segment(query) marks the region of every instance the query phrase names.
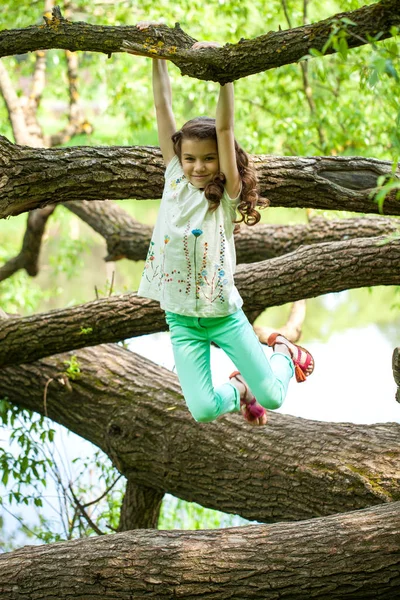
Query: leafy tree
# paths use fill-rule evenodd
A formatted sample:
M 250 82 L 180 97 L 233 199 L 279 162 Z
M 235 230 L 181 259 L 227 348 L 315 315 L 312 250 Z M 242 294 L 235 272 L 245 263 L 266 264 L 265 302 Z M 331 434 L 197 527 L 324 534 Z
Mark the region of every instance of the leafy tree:
M 37 486 L 53 475 L 64 503 L 62 539 L 91 537 L 78 543 L 24 550 L 2 557 L 0 596 L 27 594 L 33 581 L 44 593 L 88 597 L 96 592 L 107 598 L 129 593 L 192 597 L 206 584 L 214 596 L 251 597 L 242 584 L 252 572 L 252 597 L 268 598 L 290 586 L 292 597 L 343 597 L 395 597 L 399 563 L 397 504 L 399 497 L 397 425 L 363 426 L 321 424 L 275 415 L 267 436 L 250 431 L 233 417 L 206 427 L 193 423 L 185 410 L 175 376 L 120 346 L 98 345 L 165 329 L 162 313 L 153 302 L 144 304 L 134 293 L 117 294 L 113 277 L 95 300 L 71 297 L 70 306 L 54 312 L 39 312 L 46 294 L 53 297 L 58 289 L 27 291 L 33 284 L 20 271 L 36 276 L 42 239 L 48 223 L 57 223 L 49 263 L 54 275 L 63 272 L 67 282 L 79 277 L 80 259 L 91 251 L 93 236 L 86 226 L 82 238 L 70 233 L 82 221 L 106 239 L 109 261 L 143 260 L 151 229 L 135 220 L 138 202 L 127 203 L 129 193 L 150 203 L 162 190 L 162 166 L 158 149 L 145 147 L 156 142 L 152 115 L 148 115 L 149 81 L 147 61 L 116 54 L 124 38 L 143 53 L 159 39 L 145 40 L 137 30 L 122 27 L 143 18 L 160 17 L 154 3 L 95 4 L 88 14 L 84 3 L 65 6 L 65 13 L 90 24 L 66 22 L 60 13 L 46 14 L 46 26 L 32 26 L 32 3 L 11 19 L 16 4 L 9 1 L 5 15 L 12 33 L 0 32 L 2 106 L 4 127 L 0 147 L 4 181 L 0 207 L 2 217 L 30 211 L 26 232 L 20 215 L 0 225 L 8 237 L 0 270 L 2 315 L 0 321 L 0 389 L 3 423 L 11 423 L 21 454 L 2 451 L 3 481 L 13 474 L 10 500 L 41 503 L 42 490 L 27 492 L 23 485 Z M 215 84 L 208 79 L 237 78 L 238 138 L 255 156 L 263 190 L 275 206 L 309 209 L 290 230 L 263 223 L 251 237 L 242 231 L 237 240 L 239 262 L 251 264 L 238 267 L 238 284 L 252 321 L 267 307 L 343 289 L 377 285 L 398 285 L 399 241 L 396 218 L 358 218 L 359 213 L 399 215 L 395 166 L 399 153 L 398 48 L 393 38 L 400 23 L 399 3 L 386 0 L 360 9 L 357 2 L 346 3 L 348 13 L 320 22 L 344 8 L 337 3 L 288 6 L 284 0 L 265 7 L 260 1 L 249 6 L 227 1 L 168 6 L 163 15 L 168 24 L 178 18 L 184 31 L 161 28 L 165 53 L 175 40 L 176 56 L 168 55 L 190 79 L 173 69 L 177 116 L 213 112 Z M 127 530 L 157 527 L 164 493 L 268 524 L 226 532 L 163 533 Z M 91 441 L 107 455 L 111 468 L 100 453 L 94 457 L 102 504 L 91 514 L 86 475 L 91 463 L 84 460 L 75 482 L 64 481 L 52 447 L 52 426 L 36 415 L 44 415 Z M 234 45 L 209 53 L 197 64 L 182 49 L 190 47 L 190 37 L 203 38 L 206 23 L 208 36 Z M 73 591 L 64 575 L 65 556 L 81 582 Z M 327 209 L 352 211 L 345 222 L 323 218 Z M 59 539 L 43 518 L 38 531 L 44 542 Z M 66 110 L 60 119 L 49 119 L 49 106 L 57 99 Z M 18 84 L 34 84 L 26 100 L 15 91 Z M 117 471 L 127 479 L 122 505 Z M 135 144 L 129 148 L 98 147 L 103 143 Z M 120 131 L 119 137 L 103 133 L 109 126 Z M 290 29 L 265 36 L 267 29 L 279 30 L 279 24 Z M 122 533 L 91 539 L 109 529 Z M 15 586 L 14 559 L 19 561 L 18 582 Z M 297 524 L 281 522 L 317 518 Z M 331 515 L 364 508 L 362 512 Z M 262 153 L 284 155 L 265 158 Z M 29 562 L 30 577 L 23 575 Z

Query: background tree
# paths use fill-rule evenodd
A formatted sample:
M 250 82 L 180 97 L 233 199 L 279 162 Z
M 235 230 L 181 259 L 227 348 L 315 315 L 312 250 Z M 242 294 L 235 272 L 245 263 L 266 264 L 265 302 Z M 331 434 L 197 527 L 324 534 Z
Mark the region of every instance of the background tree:
M 304 454 L 304 438 L 296 445 L 296 419 L 290 434 L 286 431 L 283 438 L 293 440 L 279 467 L 270 465 L 268 458 L 275 447 L 257 433 L 259 448 L 257 456 L 251 449 L 255 433 L 239 425 L 234 417 L 206 429 L 191 423 L 183 406 L 174 377 L 122 349 L 99 347 L 93 351 L 84 350 L 29 365 L 19 364 L 66 350 L 119 339 L 163 328 L 162 316 L 153 303 L 142 302 L 132 294 L 102 299 L 77 310 L 19 318 L 3 318 L 0 327 L 4 366 L 0 378 L 1 395 L 7 396 L 9 403 L 3 405 L 3 419 L 7 420 L 16 406 L 45 414 L 91 440 L 107 453 L 116 467 L 128 480 L 119 526 L 121 530 L 156 525 L 162 497 L 167 490 L 183 498 L 266 522 L 305 518 L 365 507 L 400 499 L 397 472 L 398 456 L 395 440 L 399 430 L 397 425 L 373 428 L 345 426 L 303 429 L 308 441 L 315 440 L 317 453 Z M 261 74 L 254 83 L 254 93 L 249 93 L 249 79 L 237 82 L 239 139 L 252 151 L 258 154 L 265 151 L 277 153 L 343 155 L 343 160 L 322 164 L 322 172 L 330 171 L 325 164 L 338 165 L 336 176 L 324 177 L 324 187 L 316 187 L 321 169 L 303 181 L 298 177 L 301 161 L 287 160 L 282 178 L 282 162 L 258 158 L 260 172 L 267 170 L 263 180 L 272 194 L 279 176 L 284 182 L 275 198 L 285 197 L 293 201 L 290 185 L 290 176 L 299 189 L 300 206 L 320 207 L 321 191 L 332 194 L 332 209 L 339 195 L 356 211 L 356 199 L 364 198 L 363 213 L 377 210 L 368 192 L 375 187 L 377 174 L 390 174 L 391 161 L 398 151 L 398 132 L 395 126 L 388 126 L 384 111 L 398 109 L 398 96 L 393 91 L 398 83 L 396 68 L 398 52 L 392 41 L 379 44 L 368 60 L 369 67 L 355 71 L 363 74 L 363 95 L 359 97 L 360 113 L 354 109 L 354 99 L 345 115 L 340 112 L 342 135 L 338 134 L 337 122 L 329 111 L 329 98 L 333 107 L 345 105 L 346 88 L 352 88 L 351 70 L 357 67 L 357 60 L 365 62 L 365 49 L 353 50 L 348 55 L 341 28 L 331 39 L 331 46 L 341 49 L 341 57 L 319 59 L 307 63 L 307 68 L 290 65 L 280 68 L 277 85 L 276 72 Z M 394 219 L 349 220 L 345 226 L 314 219 L 310 223 L 285 231 L 265 225 L 259 231 L 261 243 L 273 235 L 275 241 L 267 256 L 248 251 L 249 237 L 241 233 L 244 262 L 276 257 L 264 265 L 267 274 L 261 279 L 247 267 L 237 272 L 249 314 L 254 318 L 267 306 L 339 289 L 376 284 L 398 284 L 398 238 L 387 239 L 386 235 L 397 231 Z M 137 114 L 141 101 L 144 109 L 149 92 L 148 67 L 138 60 L 114 55 L 108 60 L 95 54 L 79 55 L 83 60 L 81 68 L 86 70 L 87 94 L 98 95 L 99 85 L 107 78 L 121 103 L 114 109 L 119 120 L 125 108 L 130 115 L 131 129 L 138 132 L 137 145 L 156 141 L 150 126 L 151 118 Z M 67 206 L 107 239 L 109 262 L 125 256 L 138 260 L 143 254 L 149 235 L 149 227 L 143 227 L 121 209 L 128 206 L 126 200 L 119 206 L 85 199 L 84 193 L 76 192 L 79 200 Z M 19 278 L 19 273 L 10 278 L 11 273 L 36 263 L 44 228 L 51 209 L 45 209 L 30 214 L 24 246 L 17 259 L 9 241 L 2 271 L 3 285 L 2 308 L 7 312 L 30 312 Z M 234 41 L 238 31 L 246 25 L 249 39 L 268 30 L 265 19 L 260 29 L 260 19 L 251 19 L 251 13 L 259 6 L 236 8 L 228 3 L 217 6 L 221 13 L 207 32 L 212 39 L 217 30 L 224 41 Z M 183 114 L 213 112 L 213 94 L 195 95 L 193 82 L 176 75 L 178 108 Z M 170 446 L 178 434 L 177 427 L 186 432 L 177 448 L 184 448 L 190 439 L 190 451 L 211 443 L 207 456 L 213 459 L 204 470 L 202 481 L 190 474 L 193 465 L 185 465 L 185 457 Z M 57 239 L 60 259 L 54 265 L 54 269 L 74 271 L 86 243 Z M 77 529 L 78 535 L 104 532 L 88 513 L 86 504 L 71 487 L 68 491 L 79 522 L 87 525 Z M 41 132 L 38 120 L 25 116 L 25 127 L 20 128 L 24 136 L 33 122 L 38 142 L 29 146 L 49 145 L 49 139 L 58 144 L 71 123 L 50 133 Z M 373 156 L 388 163 L 371 162 L 371 139 L 367 133 L 371 123 L 365 118 L 367 102 L 372 102 L 375 93 L 385 110 L 374 112 L 376 143 Z M 95 8 L 98 25 L 109 24 L 112 17 L 130 23 L 133 17 L 106 4 Z M 378 509 L 371 513 L 374 532 L 385 517 L 391 539 L 397 539 L 396 519 Z M 244 473 L 238 477 L 243 461 L 243 447 L 248 449 L 246 461 L 263 465 L 263 471 L 250 482 Z M 161 167 L 156 150 L 140 150 L 145 165 L 150 155 L 155 169 L 155 189 L 161 190 Z M 187 16 L 191 36 L 201 37 L 205 14 L 194 15 L 191 8 Z M 387 561 L 398 568 L 398 546 L 393 544 L 390 556 L 378 565 L 383 578 L 392 581 Z M 275 446 L 280 454 L 279 437 L 291 423 L 291 419 L 277 416 L 273 421 L 277 435 Z M 12 120 L 14 106 L 21 117 L 23 110 L 9 94 L 4 93 L 5 105 Z M 364 594 L 370 583 L 371 571 L 366 574 L 362 567 L 363 582 L 355 584 L 357 594 Z M 282 2 L 280 9 L 293 24 L 301 16 Z M 48 62 L 55 76 L 60 78 L 60 51 Z M 119 397 L 123 408 L 111 417 L 109 402 L 111 397 Z M 383 597 L 392 597 L 394 585 L 378 580 Z M 107 286 L 106 295 L 124 286 L 117 269 L 116 282 Z M 90 134 L 90 144 L 98 145 L 97 133 L 85 126 L 80 135 Z M 152 385 L 138 384 L 141 370 L 152 375 Z M 47 336 L 37 346 L 25 340 L 36 340 L 45 322 Z M 368 439 L 368 447 L 377 449 L 366 463 L 362 448 Z M 66 212 L 50 216 L 61 220 L 59 227 L 64 228 L 70 220 Z M 365 163 L 344 157 L 352 155 L 357 147 L 357 154 L 364 154 L 369 158 Z M 383 207 L 392 206 L 396 215 L 395 188 Z M 44 303 L 39 292 L 36 299 L 30 298 L 32 311 Z M 22 455 L 20 464 L 23 477 L 29 472 L 30 465 Z M 141 248 L 134 257 L 130 255 L 133 235 Z M 70 78 L 70 107 L 78 100 Z M 278 274 L 280 283 L 287 277 L 287 285 L 270 289 Z M 347 581 L 336 564 L 338 587 Z M 82 290 L 77 300 L 86 302 L 94 297 Z M 384 531 L 381 540 L 373 547 L 375 551 L 388 543 Z M 94 148 L 86 155 L 99 161 L 101 152 Z M 144 421 L 143 430 L 139 426 L 147 405 L 153 407 Z M 329 247 L 317 245 L 321 239 L 334 239 Z M 160 413 L 154 414 L 154 396 L 160 401 Z M 228 440 L 232 431 L 236 447 L 233 454 Z M 355 145 L 361 121 L 364 126 L 364 134 Z M 296 287 L 292 273 L 295 264 L 302 278 L 296 277 Z M 87 138 L 74 137 L 73 144 L 87 143 Z M 285 489 L 289 500 L 278 510 Z M 321 524 L 323 536 L 332 522 L 327 521 Z M 20 70 L 27 68 L 26 59 L 19 57 Z M 165 580 L 150 577 L 149 587 Z M 319 543 L 309 534 L 311 551 Z M 110 480 L 104 486 L 107 491 L 115 479 L 105 471 Z M 3 572 L 7 583 L 9 564 L 6 560 Z M 132 144 L 132 139 L 122 137 L 117 143 Z M 110 394 L 112 379 L 121 384 Z M 104 365 L 106 373 L 92 370 L 99 364 Z M 88 575 L 99 582 L 104 576 L 97 573 Z M 315 287 L 317 256 L 321 264 Z M 315 500 L 310 504 L 309 489 L 315 490 Z M 215 86 L 204 82 L 204 90 L 211 92 Z M 198 472 L 203 457 L 199 456 L 194 463 Z M 363 536 L 354 534 L 355 543 L 363 543 Z M 311 17 L 314 21 L 328 15 L 315 13 Z M 300 97 L 309 113 L 299 110 Z M 85 414 L 92 414 L 89 425 L 85 428 Z M 129 75 L 119 72 L 118 65 L 130 70 Z M 100 403 L 101 389 L 106 389 L 104 404 Z M 355 442 L 353 446 L 346 444 L 350 432 Z M 343 447 L 343 454 L 337 455 L 338 439 Z M 105 519 L 105 524 L 114 527 L 110 514 Z M 63 306 L 72 299 L 64 296 L 59 302 Z M 118 171 L 113 175 L 117 182 L 124 179 Z M 298 89 L 294 85 L 294 72 L 298 73 Z M 343 133 L 350 133 L 350 141 L 345 143 Z M 220 26 L 229 22 L 231 33 Z M 317 188 L 317 193 L 303 190 L 313 186 Z M 315 245 L 296 249 L 303 242 Z M 233 494 L 232 473 L 238 494 Z M 327 65 L 331 59 L 334 68 L 329 73 Z M 284 531 L 278 530 L 278 539 L 284 539 Z M 215 462 L 215 448 L 222 448 Z M 360 232 L 372 238 L 360 240 Z M 132 383 L 127 374 L 137 373 Z M 38 564 L 43 567 L 42 557 L 38 552 Z M 70 150 L 75 163 L 80 158 Z M 243 540 L 250 543 L 251 531 Z M 135 214 L 135 201 L 129 209 Z M 299 586 L 299 579 L 293 579 L 293 585 Z M 73 14 L 77 15 L 79 6 L 75 5 Z M 2 148 L 14 150 L 4 142 Z M 217 475 L 219 491 L 214 488 Z M 261 530 L 254 535 L 263 535 L 267 531 Z M 40 105 L 36 91 L 36 109 Z M 39 156 L 39 151 L 33 151 L 32 157 Z M 46 114 L 46 128 L 51 122 Z M 303 453 L 300 467 L 298 453 Z M 229 562 L 231 573 L 235 562 Z M 351 242 L 344 241 L 350 237 L 356 238 Z M 269 491 L 266 499 L 265 481 Z M 296 253 L 285 257 L 289 250 Z M 91 68 L 97 62 L 97 72 Z M 266 593 L 258 583 L 260 593 Z M 287 248 L 288 238 L 293 246 Z M 314 77 L 315 86 L 309 86 Z M 290 175 L 295 168 L 297 175 Z

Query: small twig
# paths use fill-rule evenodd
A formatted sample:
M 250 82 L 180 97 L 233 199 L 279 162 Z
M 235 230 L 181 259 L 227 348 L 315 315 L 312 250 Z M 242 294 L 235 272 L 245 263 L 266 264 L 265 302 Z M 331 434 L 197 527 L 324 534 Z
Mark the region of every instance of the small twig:
M 96 503 L 97 503 L 105 497 L 111 490 L 116 484 L 122 476 L 123 475 L 119 475 L 115 480 L 105 491 L 101 496 L 94 500 L 82 505 L 83 508 L 86 508 Z
M 73 490 L 72 485 L 70 482 L 69 486 L 74 502 L 84 518 L 92 529 L 99 535 L 104 535 L 106 534 L 99 529 L 99 528 L 92 520 L 85 510 L 84 506 L 82 505 L 76 496 Z

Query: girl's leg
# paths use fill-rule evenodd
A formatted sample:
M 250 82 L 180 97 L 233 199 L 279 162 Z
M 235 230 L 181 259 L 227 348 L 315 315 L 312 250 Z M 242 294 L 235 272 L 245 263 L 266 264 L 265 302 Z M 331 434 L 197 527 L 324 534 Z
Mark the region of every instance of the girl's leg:
M 267 409 L 275 409 L 280 407 L 286 395 L 289 382 L 294 373 L 293 363 L 288 355 L 281 353 L 274 353 L 269 361 L 252 327 L 244 313 L 241 310 L 226 318 L 219 328 L 214 329 L 212 338 L 229 356 L 245 380 L 259 403 Z
M 200 319 L 167 313 L 166 318 L 170 331 L 176 369 L 187 405 L 194 419 L 200 422 L 209 422 L 215 420 L 218 416 L 230 412 L 239 411 L 240 395 L 233 385 L 228 383 L 214 390 L 212 382 L 210 366 L 210 343 L 207 330 L 199 324 Z

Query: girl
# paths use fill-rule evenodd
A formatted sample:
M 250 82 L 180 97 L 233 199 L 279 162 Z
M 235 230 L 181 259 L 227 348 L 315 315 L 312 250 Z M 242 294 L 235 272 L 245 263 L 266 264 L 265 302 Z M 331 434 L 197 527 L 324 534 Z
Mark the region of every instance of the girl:
M 188 408 L 196 421 L 209 422 L 226 413 L 241 411 L 247 421 L 255 425 L 266 425 L 266 408 L 279 408 L 282 403 L 296 365 L 297 379 L 304 379 L 313 372 L 314 363 L 310 353 L 278 334 L 272 334 L 267 342 L 275 350 L 269 362 L 256 335 L 241 308 L 243 302 L 234 284 L 235 252 L 233 235 L 235 223 L 244 221 L 248 225 L 253 225 L 261 219 L 255 205 L 264 206 L 268 203 L 257 194 L 255 171 L 250 167 L 247 156 L 234 139 L 234 100 L 232 82 L 220 87 L 215 119 L 200 117 L 190 120 L 177 132 L 172 108 L 172 95 L 166 60 L 153 59 L 153 91 L 160 147 L 166 165 L 165 184 L 161 205 L 137 295 L 158 300 L 165 311 L 170 332 L 177 372 Z M 210 370 L 210 345 L 212 341 L 226 352 L 239 370 L 231 374 L 227 383 L 214 390 Z M 215 42 L 196 42 L 193 49 L 217 46 Z M 142 30 L 159 23 L 141 22 L 136 26 Z M 236 220 L 236 210 L 241 217 Z

